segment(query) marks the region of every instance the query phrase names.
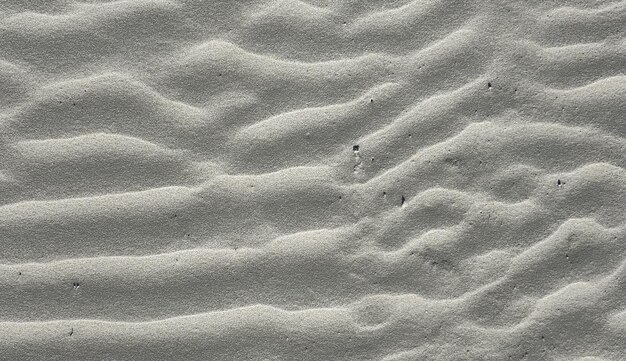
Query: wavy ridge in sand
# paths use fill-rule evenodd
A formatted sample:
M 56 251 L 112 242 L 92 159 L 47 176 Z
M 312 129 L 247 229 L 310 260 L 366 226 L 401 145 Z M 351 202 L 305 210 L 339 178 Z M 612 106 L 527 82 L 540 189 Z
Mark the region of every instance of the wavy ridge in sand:
M 31 2 L 12 0 L 0 10 L 0 330 L 0 360 L 164 359 L 207 360 L 621 360 L 626 352 L 626 84 L 626 2 L 540 1 L 497 3 L 448 0 L 343 2 L 286 0 L 217 2 L 200 0 L 70 1 Z

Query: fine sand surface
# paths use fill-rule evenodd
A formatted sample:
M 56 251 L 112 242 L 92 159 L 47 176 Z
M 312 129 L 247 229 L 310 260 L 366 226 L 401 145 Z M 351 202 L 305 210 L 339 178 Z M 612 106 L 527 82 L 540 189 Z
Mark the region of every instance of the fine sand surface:
M 436 361 L 489 360 L 621 361 L 626 359 L 626 1 L 306 0 L 251 1 L 247 0 L 4 0 L 0 6 L 0 360 L 332 360 Z

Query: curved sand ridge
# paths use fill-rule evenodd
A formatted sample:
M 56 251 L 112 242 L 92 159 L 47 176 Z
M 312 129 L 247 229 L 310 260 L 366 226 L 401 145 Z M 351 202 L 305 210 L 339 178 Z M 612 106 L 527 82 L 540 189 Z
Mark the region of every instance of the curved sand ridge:
M 536 1 L 496 3 L 449 0 L 409 1 L 164 1 L 10 1 L 0 9 L 0 310 L 0 360 L 522 360 L 620 361 L 626 353 L 626 84 L 626 1 Z

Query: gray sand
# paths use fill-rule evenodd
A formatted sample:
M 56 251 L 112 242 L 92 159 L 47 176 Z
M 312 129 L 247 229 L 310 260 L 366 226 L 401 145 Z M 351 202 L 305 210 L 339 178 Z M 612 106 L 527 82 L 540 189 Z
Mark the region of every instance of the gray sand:
M 5 0 L 0 7 L 0 360 L 348 360 L 421 361 L 502 360 L 617 361 L 626 359 L 626 1 L 307 0 L 250 1 L 152 0 L 99 1 Z

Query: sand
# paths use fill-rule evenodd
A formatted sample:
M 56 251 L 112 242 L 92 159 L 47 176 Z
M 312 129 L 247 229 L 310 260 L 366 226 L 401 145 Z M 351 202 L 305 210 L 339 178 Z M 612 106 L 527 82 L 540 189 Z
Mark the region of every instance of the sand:
M 488 360 L 620 361 L 626 357 L 626 1 L 296 0 L 261 1 L 141 0 L 124 1 L 6 0 L 0 3 L 0 360 Z

